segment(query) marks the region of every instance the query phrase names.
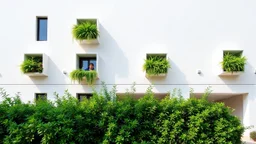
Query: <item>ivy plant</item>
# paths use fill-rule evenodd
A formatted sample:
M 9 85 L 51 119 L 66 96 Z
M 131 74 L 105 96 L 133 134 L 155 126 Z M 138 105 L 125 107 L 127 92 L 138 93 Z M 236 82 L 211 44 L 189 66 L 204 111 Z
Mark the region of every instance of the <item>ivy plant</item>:
M 168 72 L 168 68 L 171 68 L 171 66 L 168 60 L 165 56 L 155 55 L 156 56 L 152 56 L 154 55 L 150 56 L 146 59 L 144 64 L 143 67 L 143 71 L 147 71 L 145 72 L 149 75 L 153 75 L 166 74 Z
M 42 73 L 43 69 L 43 61 L 42 57 L 38 56 L 32 57 L 34 56 L 28 56 L 30 57 L 26 57 L 28 58 L 24 60 L 20 67 L 20 68 L 23 73 L 27 73 L 36 72 Z
M 231 72 L 234 73 L 232 72 L 244 71 L 244 67 L 246 63 L 246 57 L 244 56 L 242 56 L 241 52 L 240 54 L 236 54 L 227 52 L 228 53 L 224 53 L 223 61 L 221 63 L 223 70 L 227 72 Z
M 74 25 L 72 32 L 74 38 L 81 41 L 82 40 L 90 40 L 95 39 L 99 36 L 99 32 L 97 27 L 96 22 L 94 23 L 90 21 L 87 21 L 79 23 L 76 25 Z
M 97 72 L 95 71 L 87 71 L 80 69 L 79 69 L 72 71 L 70 74 L 70 76 L 71 80 L 76 81 L 80 82 L 79 83 L 83 80 L 87 80 L 85 81 L 90 85 L 92 85 L 95 81 L 97 78 Z

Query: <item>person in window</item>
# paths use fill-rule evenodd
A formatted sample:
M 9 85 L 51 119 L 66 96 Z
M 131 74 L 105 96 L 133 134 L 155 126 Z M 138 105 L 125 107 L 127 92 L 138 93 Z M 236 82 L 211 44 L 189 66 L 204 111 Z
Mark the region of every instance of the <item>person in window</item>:
M 92 63 L 90 63 L 88 68 L 84 70 L 88 71 L 93 70 L 94 70 L 94 64 Z

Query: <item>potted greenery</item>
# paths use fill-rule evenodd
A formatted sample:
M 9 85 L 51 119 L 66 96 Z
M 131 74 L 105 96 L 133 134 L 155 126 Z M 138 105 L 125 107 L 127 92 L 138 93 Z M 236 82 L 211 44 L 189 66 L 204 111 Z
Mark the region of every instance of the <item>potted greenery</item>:
M 91 20 L 87 20 L 89 21 L 82 21 L 77 24 L 73 26 L 72 32 L 73 36 L 76 40 L 80 41 L 81 44 L 95 44 L 99 43 L 98 41 L 99 31 L 97 25 L 97 20 L 93 21 Z
M 97 75 L 98 75 L 96 71 L 92 70 L 91 71 L 87 71 L 80 69 L 76 69 L 78 70 L 75 70 L 70 73 L 70 77 L 72 81 L 78 81 L 79 83 L 84 80 L 85 80 L 88 85 L 92 85 L 96 80 L 97 79 Z
M 167 72 L 168 72 L 168 68 L 171 68 L 171 66 L 167 58 L 166 59 L 166 55 L 151 55 L 147 56 L 147 59 L 145 59 L 145 62 L 143 66 L 143 71 L 146 71 L 146 76 L 166 76 Z
M 252 131 L 251 133 L 250 131 L 250 138 L 254 140 L 255 142 L 256 140 L 256 131 Z
M 244 71 L 244 67 L 246 63 L 246 57 L 241 55 L 243 54 L 241 53 L 234 53 L 226 52 L 228 53 L 224 53 L 223 61 L 221 63 L 223 71 L 224 72 L 220 75 L 239 75 L 241 71 L 242 72 Z
M 28 75 L 30 76 L 34 76 L 42 74 L 43 70 L 43 58 L 39 56 L 28 56 L 23 62 L 20 67 L 20 69 L 23 73 Z

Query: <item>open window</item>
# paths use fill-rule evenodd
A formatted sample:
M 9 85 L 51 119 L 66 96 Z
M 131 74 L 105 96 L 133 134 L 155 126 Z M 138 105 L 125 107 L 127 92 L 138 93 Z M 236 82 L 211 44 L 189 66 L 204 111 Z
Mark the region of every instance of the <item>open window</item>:
M 221 72 L 220 76 L 237 76 L 244 72 L 246 62 L 246 58 L 247 57 L 243 56 L 243 51 L 239 50 L 235 50 L 231 51 L 230 50 L 228 51 L 223 51 L 223 59 L 221 63 L 222 69 L 222 74 Z
M 25 74 L 32 77 L 38 77 L 36 76 L 42 77 L 43 75 L 43 77 L 47 76 L 47 68 L 48 57 L 44 54 L 25 54 L 24 56 L 24 60 L 20 66 L 20 70 Z
M 39 100 L 47 100 L 47 93 L 35 93 L 35 97 L 36 101 Z
M 80 102 L 84 100 L 85 99 L 89 99 L 94 95 L 91 93 L 79 93 L 78 92 L 77 97 Z
M 72 81 L 84 82 L 90 85 L 94 84 L 95 82 L 98 78 L 98 58 L 97 54 L 92 54 L 86 53 L 88 54 L 77 54 L 76 67 L 77 68 L 70 73 L 70 77 Z
M 165 77 L 167 75 L 168 71 L 169 68 L 171 67 L 168 59 L 167 54 L 147 54 L 146 57 L 143 67 L 143 71 L 147 72 L 146 73 L 146 77 Z
M 79 44 L 98 44 L 99 42 L 99 34 L 100 36 L 99 27 L 99 23 L 97 19 L 77 19 L 77 24 L 75 25 L 74 26 L 72 30 L 73 37 L 81 43 Z
M 98 58 L 97 54 L 91 54 L 87 53 L 89 54 L 77 54 L 77 69 L 81 69 L 87 71 L 91 70 L 98 71 Z M 90 63 L 93 66 L 93 69 L 89 69 L 92 68 L 91 66 L 90 68 Z

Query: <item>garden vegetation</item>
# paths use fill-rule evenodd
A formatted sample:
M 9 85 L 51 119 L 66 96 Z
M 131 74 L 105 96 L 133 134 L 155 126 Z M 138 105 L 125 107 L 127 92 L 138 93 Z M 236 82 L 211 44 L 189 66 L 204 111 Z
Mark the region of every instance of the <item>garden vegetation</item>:
M 150 86 L 144 96 L 136 101 L 133 97 L 135 94 L 134 88 L 125 94 L 124 98 L 120 101 L 116 95 L 116 89 L 115 87 L 109 92 L 104 84 L 102 90 L 98 92 L 95 91 L 92 98 L 80 102 L 66 91 L 63 97 L 56 94 L 56 101 L 39 100 L 32 103 L 26 103 L 22 102 L 19 96 L 11 97 L 2 89 L 1 94 L 4 100 L 0 104 L 0 143 L 11 144 L 31 144 L 35 143 L 52 144 L 96 144 L 100 143 L 107 144 L 153 144 L 155 143 L 162 144 L 236 144 L 241 143 L 240 139 L 243 133 L 244 129 L 238 118 L 231 114 L 231 109 L 225 107 L 223 103 L 214 103 L 207 101 L 208 92 L 207 90 L 202 99 L 194 99 L 196 98 L 184 99 L 178 91 L 174 91 L 168 95 L 165 99 L 159 100 L 155 98 Z

